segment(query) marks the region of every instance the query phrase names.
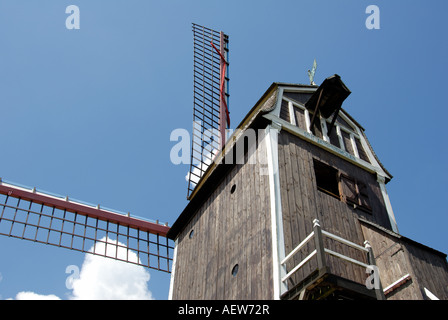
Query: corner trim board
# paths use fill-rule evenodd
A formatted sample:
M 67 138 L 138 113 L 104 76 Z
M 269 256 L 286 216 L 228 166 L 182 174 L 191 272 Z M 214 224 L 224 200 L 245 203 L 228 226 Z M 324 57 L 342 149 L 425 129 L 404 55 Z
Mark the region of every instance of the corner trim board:
M 279 263 L 285 258 L 285 249 L 283 231 L 283 223 L 281 201 L 280 185 L 278 159 L 278 133 L 282 126 L 277 123 L 273 122 L 272 124 L 267 126 L 265 139 L 266 143 L 269 180 L 269 184 L 271 217 L 272 247 L 273 269 L 273 277 L 274 299 L 279 300 L 282 294 L 287 291 L 287 286 L 281 280 L 286 274 L 286 268 Z

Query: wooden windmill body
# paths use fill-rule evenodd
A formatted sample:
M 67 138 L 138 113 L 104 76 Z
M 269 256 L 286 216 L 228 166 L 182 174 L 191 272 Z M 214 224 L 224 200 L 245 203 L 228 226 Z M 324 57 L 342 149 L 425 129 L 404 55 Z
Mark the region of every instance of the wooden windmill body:
M 446 255 L 400 235 L 385 185 L 392 177 L 379 160 L 366 137 L 363 127 L 339 106 L 346 97 L 336 96 L 346 89 L 338 75 L 327 78 L 321 86 L 273 83 L 243 120 L 204 174 L 191 195 L 189 203 L 166 235 L 176 241 L 170 292 L 171 299 L 427 299 L 430 294 L 441 299 L 448 299 L 448 270 Z
M 250 110 L 232 134 L 228 134 L 230 125 L 228 82 L 228 35 L 194 24 L 194 105 L 190 171 L 188 177 L 188 204 L 171 227 L 114 210 L 10 183 L 0 179 L 0 235 L 17 238 L 107 257 L 171 273 L 169 299 L 448 299 L 448 266 L 445 254 L 403 236 L 399 232 L 386 187 L 392 176 L 379 160 L 368 140 L 364 129 L 341 105 L 350 92 L 338 75 L 330 76 L 319 87 L 313 83 L 316 62 L 310 74 L 311 85 L 280 83 L 273 83 Z

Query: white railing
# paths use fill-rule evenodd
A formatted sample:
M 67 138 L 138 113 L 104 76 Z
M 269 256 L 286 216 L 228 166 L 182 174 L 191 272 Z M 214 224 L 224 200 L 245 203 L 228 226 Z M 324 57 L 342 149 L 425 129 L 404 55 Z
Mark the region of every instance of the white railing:
M 286 267 L 286 263 L 298 252 L 312 239 L 314 235 L 314 231 L 312 231 L 298 246 L 294 249 L 281 261 L 281 265 Z M 296 266 L 284 277 L 282 278 L 282 282 L 284 282 L 303 266 L 306 263 L 317 253 L 317 250 L 315 250 L 312 252 Z
M 297 246 L 281 261 L 281 265 L 286 269 L 286 263 L 295 255 L 312 239 L 314 239 L 315 245 L 315 249 L 286 274 L 281 280 L 285 282 L 295 273 L 299 270 L 312 258 L 317 254 L 318 266 L 319 269 L 323 269 L 326 265 L 324 254 L 329 254 L 336 257 L 354 264 L 367 268 L 370 265 L 324 247 L 323 240 L 323 235 L 351 247 L 361 251 L 366 252 L 368 260 L 371 266 L 373 263 L 373 254 L 369 242 L 365 240 L 364 247 L 355 243 L 335 235 L 322 229 L 317 218 L 313 222 L 313 231 Z

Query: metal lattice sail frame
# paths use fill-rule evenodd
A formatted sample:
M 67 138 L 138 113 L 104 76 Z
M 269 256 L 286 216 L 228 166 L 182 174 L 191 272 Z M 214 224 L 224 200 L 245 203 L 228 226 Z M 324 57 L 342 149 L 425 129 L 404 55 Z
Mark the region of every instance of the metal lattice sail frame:
M 139 265 L 160 271 L 171 272 L 174 247 L 172 241 L 165 237 L 170 227 L 158 223 L 151 222 L 107 209 L 102 208 L 41 191 L 5 182 L 0 179 L 0 235 L 32 241 L 110 258 Z
M 194 63 L 194 78 L 193 127 L 191 150 L 190 170 L 188 176 L 188 192 L 187 197 L 189 198 L 204 173 L 212 162 L 217 153 L 221 150 L 226 140 L 226 130 L 230 124 L 230 120 L 228 106 L 229 95 L 228 90 L 228 36 L 223 33 L 193 23 Z

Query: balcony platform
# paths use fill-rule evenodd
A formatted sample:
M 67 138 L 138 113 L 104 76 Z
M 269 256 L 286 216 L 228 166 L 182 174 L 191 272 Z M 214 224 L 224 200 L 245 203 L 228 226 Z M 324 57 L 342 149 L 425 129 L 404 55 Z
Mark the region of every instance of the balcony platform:
M 329 270 L 327 267 L 319 271 L 318 268 L 307 277 L 282 295 L 281 300 L 376 300 L 377 298 L 374 290 L 370 290 L 363 284 L 358 283 L 333 274 Z

